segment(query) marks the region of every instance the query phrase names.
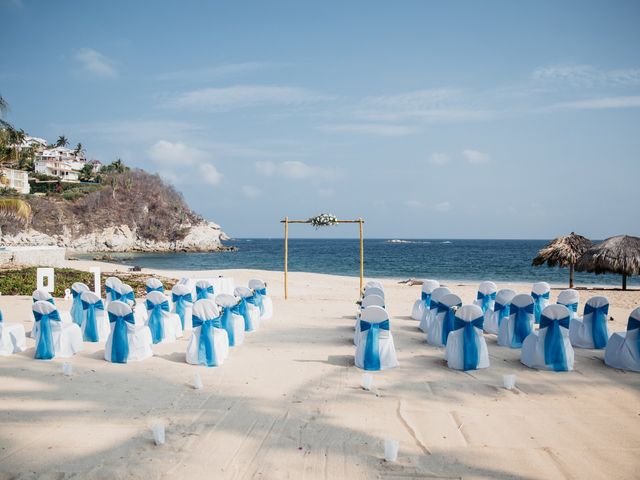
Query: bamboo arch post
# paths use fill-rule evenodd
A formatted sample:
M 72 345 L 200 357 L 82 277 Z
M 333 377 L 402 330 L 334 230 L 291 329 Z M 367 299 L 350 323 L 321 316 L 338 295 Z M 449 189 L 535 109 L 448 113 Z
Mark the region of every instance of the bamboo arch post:
M 284 294 L 285 300 L 288 299 L 288 238 L 289 224 L 310 224 L 310 220 L 290 220 L 288 216 L 281 221 L 284 225 Z M 359 245 L 360 251 L 359 292 L 362 296 L 364 284 L 364 252 L 363 229 L 364 219 L 360 218 L 354 220 L 336 220 L 337 224 L 345 223 L 355 224 L 359 224 Z

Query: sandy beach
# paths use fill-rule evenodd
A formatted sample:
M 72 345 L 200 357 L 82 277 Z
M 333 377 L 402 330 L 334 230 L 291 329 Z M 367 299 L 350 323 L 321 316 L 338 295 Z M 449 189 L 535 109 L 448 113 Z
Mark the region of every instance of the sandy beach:
M 230 269 L 214 273 L 233 277 L 238 285 L 256 276 L 267 280 L 274 305 L 275 317 L 247 336 L 244 344 L 234 349 L 222 367 L 210 368 L 185 364 L 186 338 L 174 344 L 154 346 L 154 358 L 121 366 L 103 360 L 104 344 L 84 343 L 84 350 L 69 360 L 35 361 L 33 339 L 25 352 L 0 359 L 0 479 L 119 479 L 226 478 L 301 479 L 516 478 L 539 479 L 562 478 L 636 478 L 640 460 L 640 374 L 610 369 L 603 364 L 603 351 L 576 349 L 575 372 L 561 373 L 530 370 L 519 363 L 520 351 L 498 346 L 494 335 L 487 335 L 491 366 L 483 371 L 461 372 L 446 368 L 443 349 L 427 345 L 409 312 L 421 289 L 383 280 L 400 368 L 375 373 L 372 393 L 359 387 L 363 372 L 353 366 L 353 326 L 359 279 L 308 273 L 290 273 L 289 300 L 283 300 L 282 273 Z M 605 291 L 611 302 L 609 331 L 625 330 L 629 311 L 640 304 L 640 291 Z M 30 297 L 0 297 L 5 322 L 21 322 L 31 331 Z M 397 463 L 383 461 L 383 439 L 392 437 L 401 443 Z M 475 296 L 477 284 L 444 282 L 468 304 Z M 166 445 L 154 445 L 150 426 L 159 420 L 166 424 Z M 502 374 L 517 374 L 517 390 L 502 389 Z M 201 272 L 144 271 L 169 277 L 202 276 Z M 498 284 L 521 293 L 529 293 L 529 284 Z M 72 362 L 73 377 L 62 376 L 62 362 Z M 195 373 L 200 373 L 205 387 L 197 391 L 192 386 Z M 68 266 L 84 269 L 98 263 L 73 261 Z M 599 292 L 580 290 L 581 304 Z M 70 309 L 70 301 L 56 300 L 61 309 Z M 116 270 L 117 266 L 102 264 L 104 270 Z M 560 286 L 551 292 L 554 302 Z

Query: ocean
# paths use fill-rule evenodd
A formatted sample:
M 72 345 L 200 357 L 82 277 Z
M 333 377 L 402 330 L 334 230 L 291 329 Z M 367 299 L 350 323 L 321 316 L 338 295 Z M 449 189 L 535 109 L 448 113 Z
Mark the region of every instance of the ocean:
M 531 261 L 548 240 L 411 240 L 396 242 L 384 239 L 365 239 L 365 276 L 396 279 L 423 278 L 476 281 L 489 280 L 500 282 L 523 282 L 546 281 L 553 284 L 568 284 L 568 268 L 531 267 Z M 113 254 L 114 259 L 125 259 L 126 263 L 149 268 L 182 270 L 255 269 L 282 271 L 284 240 L 280 239 L 235 239 L 224 244 L 239 247 L 237 252 L 201 253 L 170 253 L 166 254 L 144 253 Z M 353 276 L 359 276 L 359 239 L 289 239 L 289 270 Z M 576 286 L 597 284 L 621 286 L 621 275 L 599 275 L 576 272 L 575 281 Z M 640 277 L 630 277 L 627 285 L 640 285 Z M 85 259 L 93 255 L 83 255 Z

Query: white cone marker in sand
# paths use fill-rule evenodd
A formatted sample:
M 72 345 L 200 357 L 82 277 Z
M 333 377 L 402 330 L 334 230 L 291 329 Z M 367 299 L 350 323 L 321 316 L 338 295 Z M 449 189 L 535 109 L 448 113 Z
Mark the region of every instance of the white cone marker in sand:
M 503 387 L 509 390 L 515 388 L 516 382 L 516 378 L 517 378 L 515 374 L 506 374 L 504 375 L 503 376 Z
M 155 444 L 157 445 L 161 445 L 165 443 L 165 427 L 163 423 L 159 421 L 152 426 L 153 435 Z
M 201 377 L 199 373 L 196 373 L 194 377 L 194 389 L 198 390 L 203 388 L 203 383 Z
M 73 368 L 70 362 L 64 362 L 62 366 L 62 369 L 63 375 L 68 376 L 72 376 L 73 372 Z
M 384 457 L 385 461 L 390 462 L 394 462 L 397 460 L 399 447 L 399 441 L 394 439 L 389 438 L 385 438 L 384 443 Z
M 364 390 L 369 391 L 371 391 L 373 387 L 373 376 L 370 374 L 363 374 L 361 380 L 361 386 Z

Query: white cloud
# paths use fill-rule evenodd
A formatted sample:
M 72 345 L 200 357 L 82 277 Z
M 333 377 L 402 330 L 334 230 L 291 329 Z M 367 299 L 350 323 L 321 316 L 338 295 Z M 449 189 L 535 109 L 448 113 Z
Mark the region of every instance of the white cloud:
M 438 203 L 433 206 L 433 210 L 437 211 L 438 212 L 446 212 L 451 210 L 452 206 L 450 202 L 448 201 L 444 201 L 439 203 Z
M 640 85 L 640 69 L 601 70 L 591 65 L 560 64 L 536 68 L 531 76 L 536 80 L 547 83 L 564 83 L 574 87 L 583 87 L 588 88 L 602 86 L 610 86 L 615 87 Z
M 479 164 L 488 162 L 490 160 L 490 156 L 488 154 L 475 150 L 471 149 L 467 149 L 462 152 L 464 157 L 466 158 L 469 163 L 474 164 Z
M 75 54 L 74 58 L 81 66 L 84 71 L 96 76 L 113 78 L 117 76 L 118 73 L 111 60 L 96 50 L 89 48 L 82 48 Z
M 423 202 L 422 202 L 415 200 L 409 200 L 405 202 L 405 205 L 410 208 L 419 209 L 423 208 L 424 206 Z
M 204 163 L 199 165 L 199 179 L 206 183 L 214 186 L 219 184 L 222 178 L 222 175 L 213 164 L 208 163 Z
M 400 136 L 409 135 L 415 132 L 415 129 L 411 127 L 402 125 L 376 124 L 366 123 L 368 124 L 346 124 L 324 125 L 317 127 L 322 131 L 334 133 L 352 133 L 385 136 Z
M 259 188 L 253 186 L 245 185 L 246 186 L 242 186 L 242 191 L 245 196 L 249 198 L 256 198 L 261 196 L 262 192 Z
M 450 160 L 449 156 L 443 153 L 442 153 L 435 152 L 430 155 L 429 159 L 429 163 L 433 164 L 431 165 L 442 166 L 448 164 Z
M 159 138 L 183 137 L 185 133 L 193 133 L 203 128 L 192 123 L 162 120 L 121 119 L 116 121 L 87 123 L 81 123 L 51 124 L 51 130 L 68 132 L 75 136 L 89 136 L 104 139 L 117 144 L 128 143 L 146 143 L 153 142 Z
M 197 162 L 205 160 L 207 156 L 206 152 L 186 145 L 180 142 L 173 143 L 165 140 L 160 140 L 151 146 L 148 152 L 149 156 L 155 163 L 167 166 L 192 165 Z
M 576 109 L 583 110 L 617 109 L 622 108 L 636 108 L 640 107 L 640 96 L 621 96 L 617 97 L 613 97 L 597 98 L 557 103 L 543 108 L 542 111 L 551 111 Z
M 266 176 L 280 176 L 286 178 L 297 180 L 302 179 L 335 179 L 341 176 L 341 172 L 337 169 L 329 167 L 323 167 L 314 165 L 310 165 L 300 161 L 286 161 L 277 163 L 270 161 L 260 161 L 256 163 L 256 171 L 260 174 Z
M 276 171 L 276 164 L 271 161 L 257 161 L 256 164 L 256 169 L 259 174 L 266 176 L 272 176 Z
M 164 73 L 157 75 L 156 79 L 162 81 L 203 81 L 250 73 L 280 66 L 281 64 L 271 62 L 255 61 L 245 62 L 234 63 L 202 68 L 178 70 Z

